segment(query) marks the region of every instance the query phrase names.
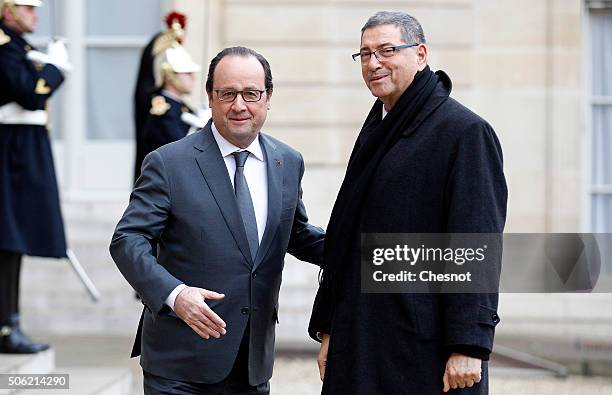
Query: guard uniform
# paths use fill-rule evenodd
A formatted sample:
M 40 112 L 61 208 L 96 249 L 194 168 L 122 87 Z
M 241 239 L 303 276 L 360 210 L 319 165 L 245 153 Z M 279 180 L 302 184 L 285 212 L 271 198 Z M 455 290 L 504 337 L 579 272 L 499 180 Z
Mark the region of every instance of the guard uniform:
M 47 349 L 48 345 L 32 343 L 19 329 L 18 303 L 19 287 L 19 274 L 22 255 L 61 258 L 66 256 L 66 244 L 53 160 L 47 127 L 48 115 L 45 109 L 47 101 L 64 80 L 63 74 L 56 66 L 49 64 L 35 64 L 25 56 L 32 48 L 22 36 L 13 31 L 0 21 L 0 261 L 0 353 L 31 353 Z
M 136 86 L 134 92 L 133 103 L 136 146 L 134 174 L 134 183 L 139 176 L 142 162 L 148 152 L 144 140 L 144 128 L 148 115 L 152 96 L 156 88 L 154 72 L 154 60 L 156 56 L 177 42 L 181 42 L 186 24 L 186 15 L 173 11 L 165 15 L 165 21 L 167 26 L 167 30 L 155 34 L 145 47 L 142 52 L 140 60 Z
M 143 134 L 145 150 L 145 155 L 164 145 L 178 140 L 186 136 L 192 127 L 191 123 L 186 123 L 184 114 L 190 114 L 195 117 L 194 111 L 189 108 L 183 101 L 161 90 L 152 98 L 150 110 L 143 129 Z

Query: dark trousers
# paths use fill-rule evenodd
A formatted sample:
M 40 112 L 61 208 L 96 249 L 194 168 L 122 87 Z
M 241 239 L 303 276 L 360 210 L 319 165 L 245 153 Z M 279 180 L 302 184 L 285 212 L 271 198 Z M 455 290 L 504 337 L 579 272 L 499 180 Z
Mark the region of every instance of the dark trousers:
M 6 324 L 12 316 L 18 313 L 19 301 L 19 283 L 22 255 L 18 253 L 0 250 L 0 325 Z
M 218 383 L 212 384 L 197 383 L 180 381 L 169 379 L 154 375 L 144 371 L 144 395 L 150 395 L 191 394 L 221 395 L 268 395 L 270 392 L 270 387 L 268 382 L 255 386 L 250 386 L 248 378 L 248 344 L 249 334 L 247 329 L 242 340 L 236 360 L 232 369 L 227 378 Z

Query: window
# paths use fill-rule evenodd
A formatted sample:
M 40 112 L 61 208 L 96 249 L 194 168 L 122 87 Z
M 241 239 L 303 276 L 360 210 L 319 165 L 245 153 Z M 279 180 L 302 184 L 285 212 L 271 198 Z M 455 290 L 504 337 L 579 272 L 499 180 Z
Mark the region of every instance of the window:
M 591 10 L 590 17 L 590 51 L 592 84 L 589 88 L 590 94 L 591 134 L 591 156 L 590 203 L 591 209 L 590 216 L 591 232 L 612 233 L 612 8 L 603 7 L 604 3 L 596 3 L 600 8 Z
M 147 41 L 162 28 L 162 11 L 161 0 L 103 0 L 88 0 L 86 4 L 86 87 L 86 138 L 92 140 L 133 140 L 133 117 L 132 100 L 141 52 Z

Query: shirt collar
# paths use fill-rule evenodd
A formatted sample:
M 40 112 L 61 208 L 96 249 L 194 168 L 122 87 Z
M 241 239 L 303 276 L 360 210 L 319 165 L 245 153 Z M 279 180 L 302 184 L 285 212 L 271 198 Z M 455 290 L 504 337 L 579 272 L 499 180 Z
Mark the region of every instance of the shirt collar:
M 216 127 L 214 122 L 212 122 L 211 125 L 213 136 L 217 143 L 221 152 L 222 157 L 228 156 L 237 151 L 242 151 L 242 149 L 234 145 L 225 139 L 219 132 Z M 256 139 L 244 150 L 249 151 L 255 158 L 263 162 L 264 162 L 264 157 L 263 153 L 259 139 L 259 133 Z
M 383 120 L 388 113 L 388 110 L 387 112 L 384 106 L 384 105 L 383 103 L 382 110 L 382 118 Z

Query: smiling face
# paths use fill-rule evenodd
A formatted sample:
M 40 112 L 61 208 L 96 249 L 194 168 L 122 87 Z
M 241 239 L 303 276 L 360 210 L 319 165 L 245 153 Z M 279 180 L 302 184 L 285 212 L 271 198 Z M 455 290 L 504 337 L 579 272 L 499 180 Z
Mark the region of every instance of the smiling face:
M 423 43 L 415 47 L 402 49 L 395 52 L 393 56 L 380 61 L 372 54 L 368 63 L 362 65 L 362 75 L 367 86 L 374 96 L 379 98 L 384 103 L 386 110 L 390 110 L 412 82 L 417 71 L 423 70 L 427 63 L 427 47 Z M 394 25 L 379 25 L 367 29 L 363 32 L 361 42 L 361 51 L 374 51 L 382 48 L 407 44 L 402 38 L 400 28 Z
M 252 90 L 265 91 L 265 76 L 263 66 L 254 56 L 247 56 L 227 55 L 220 60 L 214 71 L 214 83 L 212 92 L 208 93 L 209 104 L 212 112 L 212 119 L 219 133 L 228 141 L 238 147 L 245 148 L 249 146 L 257 136 L 267 117 L 267 112 L 271 97 L 271 93 L 264 92 L 258 102 L 245 102 L 242 95 L 238 94 L 233 102 L 224 102 L 220 101 L 215 91 L 221 89 L 230 89 L 235 91 Z

